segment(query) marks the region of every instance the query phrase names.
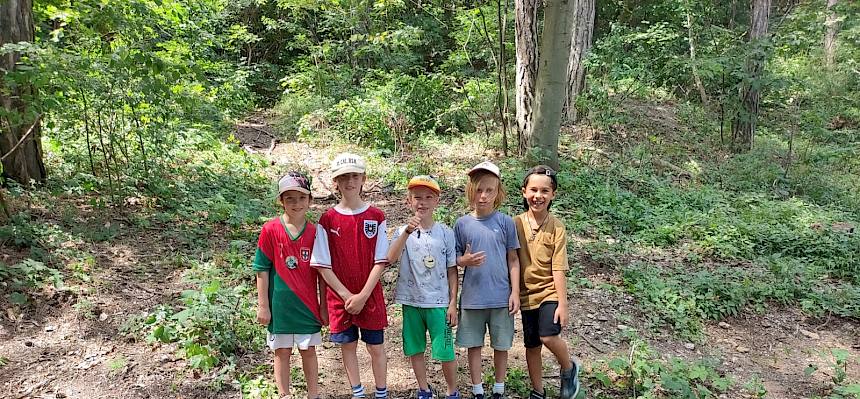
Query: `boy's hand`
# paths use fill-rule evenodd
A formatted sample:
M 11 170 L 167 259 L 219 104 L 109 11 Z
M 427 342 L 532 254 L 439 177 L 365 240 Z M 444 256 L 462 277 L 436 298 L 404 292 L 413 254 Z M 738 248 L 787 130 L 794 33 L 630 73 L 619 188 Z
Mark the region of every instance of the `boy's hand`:
M 517 293 L 512 293 L 510 297 L 509 298 L 509 314 L 513 315 L 520 310 L 520 301 L 519 294 Z
M 346 311 L 350 314 L 356 315 L 362 311 L 367 301 L 368 297 L 361 294 L 357 294 L 350 297 L 345 301 L 344 305 Z
M 271 313 L 269 309 L 265 307 L 262 307 L 258 306 L 257 309 L 257 321 L 261 324 L 266 326 L 270 323 L 271 319 Z
M 566 308 L 559 305 L 556 310 L 554 314 L 553 323 L 559 323 L 563 328 L 567 325 L 568 319 L 568 313 Z
M 458 265 L 468 267 L 476 267 L 482 265 L 486 257 L 483 251 L 472 253 L 470 244 L 466 244 L 465 250 L 462 256 L 460 256 L 457 260 Z
M 456 327 L 458 322 L 458 316 L 457 309 L 455 304 L 450 304 L 447 309 L 446 316 L 446 320 L 449 326 L 452 327 Z
M 407 221 L 407 225 L 405 230 L 407 234 L 412 234 L 415 230 L 419 228 L 420 224 L 420 220 L 421 220 L 419 216 L 416 215 L 412 217 Z

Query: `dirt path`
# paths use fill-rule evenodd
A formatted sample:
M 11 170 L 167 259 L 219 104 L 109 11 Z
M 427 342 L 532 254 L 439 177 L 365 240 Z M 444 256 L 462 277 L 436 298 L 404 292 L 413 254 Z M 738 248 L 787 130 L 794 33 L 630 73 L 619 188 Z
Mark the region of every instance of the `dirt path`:
M 172 345 L 156 346 L 130 341 L 120 331 L 129 317 L 175 300 L 186 286 L 181 279 L 182 266 L 175 261 L 175 254 L 186 251 L 158 233 L 165 225 L 143 230 L 120 225 L 120 234 L 111 241 L 92 243 L 79 240 L 69 244 L 96 255 L 89 284 L 70 291 L 43 290 L 27 312 L 15 312 L 9 303 L 0 303 L 0 359 L 5 358 L 7 365 L 0 367 L 0 398 L 216 398 L 239 397 L 238 393 L 228 388 L 216 394 L 210 387 L 218 380 L 190 372 Z M 770 398 L 805 398 L 825 394 L 830 385 L 821 371 L 807 377 L 802 370 L 809 364 L 816 364 L 823 371 L 832 372 L 823 354 L 834 348 L 846 349 L 855 360 L 860 356 L 860 325 L 840 319 L 810 320 L 794 309 L 769 308 L 766 314 L 754 314 L 707 326 L 705 342 L 691 345 L 663 333 L 648 333 L 644 318 L 628 295 L 618 288 L 618 271 L 587 264 L 581 273 L 592 288 L 572 288 L 570 302 L 571 328 L 566 332 L 573 352 L 588 367 L 598 359 L 617 356 L 626 357 L 631 348 L 620 325 L 636 329 L 661 356 L 689 359 L 714 358 L 720 370 L 734 378 L 737 387 L 723 397 L 742 397 L 739 387 L 759 375 Z M 326 170 L 336 148 L 315 148 L 303 143 L 285 143 L 272 147 L 265 136 L 258 148 L 280 169 L 300 166 L 314 173 L 315 212 L 320 212 L 334 204 Z M 411 397 L 415 386 L 410 367 L 401 352 L 399 306 L 391 304 L 389 308 L 390 327 L 387 331 L 389 366 L 389 387 L 397 398 Z M 341 370 L 339 349 L 326 344 L 319 351 L 324 396 L 346 398 L 349 389 Z M 392 229 L 406 219 L 401 194 L 373 179 L 366 186 L 368 200 L 385 211 Z M 438 148 L 440 171 L 454 182 L 479 157 L 462 154 L 481 154 L 481 150 L 452 147 Z M 518 382 L 526 382 L 524 354 L 519 333 L 510 356 L 511 375 L 518 373 Z M 108 223 L 122 223 L 107 215 L 90 212 L 74 223 L 85 223 L 95 230 Z M 253 353 L 239 360 L 240 368 L 271 363 L 269 353 Z M 460 351 L 457 358 L 460 368 L 459 388 L 469 397 L 465 353 Z M 363 383 L 372 385 L 368 356 L 359 350 Z M 430 362 L 431 383 L 442 387 L 440 365 Z M 391 267 L 382 278 L 387 290 L 393 287 L 397 272 Z M 6 261 L 24 258 L 12 248 L 0 247 Z M 545 353 L 545 375 L 558 375 L 549 356 Z M 61 225 L 68 224 L 54 214 L 44 213 L 43 218 Z M 860 379 L 857 367 L 849 367 L 849 378 Z M 217 248 L 222 239 L 215 237 L 209 248 Z M 548 385 L 557 385 L 557 378 L 549 378 Z

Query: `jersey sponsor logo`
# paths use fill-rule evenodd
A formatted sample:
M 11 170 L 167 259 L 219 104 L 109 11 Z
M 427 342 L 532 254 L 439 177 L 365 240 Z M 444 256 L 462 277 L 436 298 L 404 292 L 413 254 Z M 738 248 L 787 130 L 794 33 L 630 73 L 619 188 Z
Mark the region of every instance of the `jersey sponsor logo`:
M 340 233 L 339 231 L 341 227 L 336 228 L 338 229 L 330 229 L 330 232 L 340 237 Z
M 365 236 L 368 238 L 373 238 L 377 235 L 378 231 L 378 221 L 374 220 L 364 220 L 364 227 L 363 231 Z
M 310 260 L 311 254 L 311 249 L 306 247 L 304 247 L 300 249 L 300 254 L 302 261 L 306 262 Z
M 285 262 L 289 270 L 290 269 L 296 269 L 298 265 L 298 261 L 296 257 L 294 256 L 288 256 Z

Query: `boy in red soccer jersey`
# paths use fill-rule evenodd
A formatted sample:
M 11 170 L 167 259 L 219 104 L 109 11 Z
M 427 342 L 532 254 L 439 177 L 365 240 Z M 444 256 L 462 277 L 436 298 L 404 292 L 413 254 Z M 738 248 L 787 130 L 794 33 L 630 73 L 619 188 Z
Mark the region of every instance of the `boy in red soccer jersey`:
M 359 338 L 364 341 L 370 357 L 376 390 L 375 395 L 376 399 L 384 399 L 388 397 L 386 378 L 387 368 L 384 344 L 384 329 L 388 324 L 380 277 L 388 263 L 387 258 L 388 245 L 385 216 L 382 211 L 361 200 L 361 190 L 366 179 L 365 162 L 359 155 L 344 153 L 337 156 L 331 166 L 332 177 L 337 190 L 341 194 L 340 202 L 322 215 L 317 226 L 317 236 L 310 264 L 316 268 L 327 284 L 327 299 L 330 322 L 331 340 L 341 345 L 342 359 L 354 398 L 366 398 L 360 378 L 357 354 L 357 342 Z
M 290 172 L 279 180 L 278 198 L 284 210 L 282 215 L 269 221 L 263 226 L 259 239 L 253 269 L 256 273 L 256 282 L 258 293 L 257 321 L 267 326 L 267 344 L 274 352 L 274 368 L 276 384 L 282 398 L 290 395 L 290 359 L 293 347 L 298 347 L 302 360 L 302 366 L 307 384 L 307 394 L 309 399 L 319 398 L 318 367 L 315 346 L 321 343 L 320 327 L 328 321 L 323 285 L 316 270 L 310 266 L 311 252 L 314 246 L 316 227 L 305 220 L 305 215 L 310 205 L 310 181 L 299 172 Z

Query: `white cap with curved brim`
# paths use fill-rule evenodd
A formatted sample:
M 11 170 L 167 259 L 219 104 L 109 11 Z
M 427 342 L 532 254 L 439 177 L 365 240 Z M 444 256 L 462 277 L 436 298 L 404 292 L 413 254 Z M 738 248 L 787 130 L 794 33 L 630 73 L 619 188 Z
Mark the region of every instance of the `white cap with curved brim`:
M 331 164 L 331 169 L 332 179 L 347 173 L 365 173 L 366 168 L 364 159 L 361 156 L 349 153 L 342 153 L 337 156 Z
M 485 170 L 495 175 L 496 177 L 501 178 L 500 169 L 493 163 L 489 161 L 483 161 L 472 168 L 468 173 L 470 176 L 476 172 L 480 170 Z

